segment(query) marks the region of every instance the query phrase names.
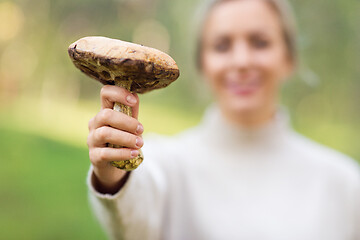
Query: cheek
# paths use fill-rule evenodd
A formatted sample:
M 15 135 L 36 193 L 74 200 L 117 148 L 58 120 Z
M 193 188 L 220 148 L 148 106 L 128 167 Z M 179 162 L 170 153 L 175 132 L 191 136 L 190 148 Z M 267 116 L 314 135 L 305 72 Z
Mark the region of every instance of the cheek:
M 206 79 L 209 83 L 211 87 L 216 89 L 220 82 L 221 78 L 221 76 L 226 69 L 226 59 L 224 59 L 218 55 L 214 54 L 210 52 L 204 52 L 202 55 L 202 71 Z
M 265 76 L 267 83 L 273 85 L 278 85 L 285 78 L 286 74 L 286 67 L 288 63 L 286 61 L 284 52 L 280 49 L 272 49 L 274 50 L 263 53 L 257 55 L 257 63 L 258 67 L 262 69 L 262 71 Z
M 278 96 L 283 80 L 286 75 L 286 71 L 287 61 L 284 52 L 282 48 L 278 47 L 279 48 L 274 48 L 268 51 L 264 51 L 260 53 L 256 54 L 255 63 L 256 61 L 255 68 L 261 74 L 262 82 L 262 86 L 253 99 L 255 105 L 255 101 L 259 106 L 261 105 L 263 106 L 272 105 L 274 101 L 277 101 Z

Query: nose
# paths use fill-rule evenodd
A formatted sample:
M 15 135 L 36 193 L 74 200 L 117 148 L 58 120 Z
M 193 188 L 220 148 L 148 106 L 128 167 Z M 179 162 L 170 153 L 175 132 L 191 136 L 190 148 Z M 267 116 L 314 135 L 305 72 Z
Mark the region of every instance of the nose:
M 252 59 L 251 53 L 251 49 L 250 48 L 246 42 L 236 42 L 238 43 L 234 44 L 231 59 L 231 66 L 240 70 L 246 69 L 249 67 L 250 67 Z

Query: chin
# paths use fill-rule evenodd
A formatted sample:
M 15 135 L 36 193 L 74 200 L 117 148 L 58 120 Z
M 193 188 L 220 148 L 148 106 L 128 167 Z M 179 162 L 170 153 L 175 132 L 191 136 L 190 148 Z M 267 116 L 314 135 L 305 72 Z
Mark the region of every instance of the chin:
M 242 102 L 240 103 L 234 103 L 230 105 L 227 106 L 229 106 L 229 110 L 237 115 L 251 115 L 260 111 L 261 111 L 261 104 L 256 103 L 252 102 Z
M 263 100 L 262 102 L 261 96 L 259 96 L 253 95 L 255 96 L 239 97 L 240 96 L 234 97 L 234 96 L 223 99 L 222 104 L 221 104 L 225 109 L 228 113 L 230 113 L 238 115 L 245 115 L 257 113 L 260 111 L 262 111 L 266 104 Z

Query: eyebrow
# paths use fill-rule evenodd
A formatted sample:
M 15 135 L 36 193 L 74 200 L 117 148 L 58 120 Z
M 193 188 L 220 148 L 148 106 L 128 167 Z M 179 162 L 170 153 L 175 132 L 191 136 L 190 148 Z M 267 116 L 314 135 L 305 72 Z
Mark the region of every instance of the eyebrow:
M 219 38 L 230 37 L 234 34 L 233 33 L 229 34 L 228 32 L 217 32 L 219 33 L 214 33 L 210 34 L 207 38 L 213 40 L 218 40 Z M 271 32 L 270 32 L 266 30 L 254 30 L 256 31 L 252 31 L 248 33 L 247 32 L 247 36 L 256 36 L 267 37 L 271 36 Z
M 252 33 L 251 31 L 250 36 L 256 36 L 267 37 L 271 36 L 271 33 L 270 33 L 266 31 L 265 32 L 261 31 L 255 31 L 253 32 Z

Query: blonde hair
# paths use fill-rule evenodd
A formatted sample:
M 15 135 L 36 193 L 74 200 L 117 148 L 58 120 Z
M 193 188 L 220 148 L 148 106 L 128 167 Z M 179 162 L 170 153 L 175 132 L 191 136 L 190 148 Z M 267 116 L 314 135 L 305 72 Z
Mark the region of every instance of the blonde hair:
M 261 0 L 268 4 L 277 13 L 279 17 L 282 30 L 283 36 L 285 42 L 288 55 L 290 60 L 296 65 L 298 61 L 297 34 L 297 30 L 296 23 L 292 8 L 287 0 Z M 201 70 L 202 33 L 202 30 L 209 14 L 213 8 L 222 3 L 232 1 L 241 1 L 239 0 L 205 0 L 204 5 L 200 8 L 198 12 L 197 17 L 201 17 L 198 20 L 196 46 L 195 52 L 196 54 L 195 59 L 198 70 Z

